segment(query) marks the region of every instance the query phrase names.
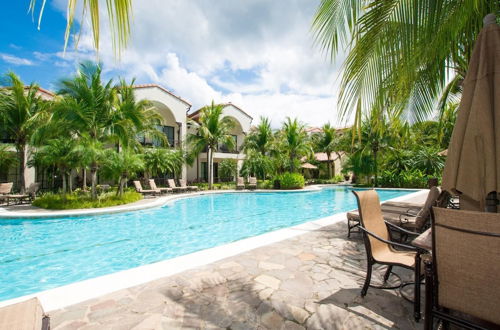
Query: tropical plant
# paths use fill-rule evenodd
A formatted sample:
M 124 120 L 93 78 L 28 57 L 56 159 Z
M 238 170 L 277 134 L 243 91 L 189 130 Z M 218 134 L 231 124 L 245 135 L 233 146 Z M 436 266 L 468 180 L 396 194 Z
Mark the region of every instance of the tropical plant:
M 256 129 L 251 132 L 246 136 L 243 144 L 243 148 L 246 152 L 253 151 L 257 151 L 263 155 L 264 155 L 268 152 L 273 139 L 273 134 L 270 123 L 269 119 L 265 117 L 261 117 L 260 122 Z
M 360 1 L 332 0 L 322 0 L 314 18 L 313 27 L 317 43 L 334 59 L 338 56 L 341 50 L 347 49 L 347 56 L 343 65 L 339 102 L 341 113 L 346 116 L 354 110 L 357 114 L 357 123 L 360 127 L 361 114 L 377 107 L 399 112 L 405 109 L 415 118 L 423 119 L 435 109 L 436 101 L 441 98 L 439 105 L 444 108 L 450 95 L 460 93 L 460 85 L 465 75 L 475 40 L 483 24 L 483 17 L 489 13 L 500 14 L 500 2 L 485 0 L 475 1 L 448 1 L 444 0 L 408 1 L 397 0 L 393 1 L 366 0 Z
M 280 189 L 298 189 L 303 188 L 305 184 L 305 180 L 303 176 L 298 173 L 294 173 L 286 172 L 284 173 L 279 175 L 274 178 L 274 181 L 279 181 Z
M 39 86 L 32 82 L 29 86 L 25 86 L 18 76 L 12 72 L 8 72 L 6 76 L 9 86 L 8 88 L 0 89 L 0 120 L 1 130 L 7 134 L 13 141 L 17 153 L 19 172 L 19 187 L 22 194 L 26 190 L 25 177 L 25 172 L 27 160 L 27 145 L 38 126 L 44 123 L 47 119 L 46 113 L 44 110 L 46 104 L 38 94 Z
M 331 160 L 332 153 L 336 152 L 338 156 L 338 152 L 340 151 L 339 147 L 340 139 L 336 129 L 332 127 L 328 122 L 322 128 L 321 132 L 314 135 L 313 139 L 315 151 L 324 152 L 327 156 L 328 178 L 332 178 L 332 173 L 335 173 L 335 163 Z
M 0 144 L 0 172 L 7 172 L 9 168 L 15 164 L 16 164 L 17 160 L 16 153 L 11 150 L 11 146 L 7 144 Z
M 414 161 L 415 167 L 427 175 L 436 175 L 442 171 L 444 167 L 444 157 L 439 155 L 439 149 L 435 147 L 424 147 L 419 149 L 418 149 L 414 156 Z
M 230 132 L 236 123 L 229 117 L 224 117 L 222 113 L 223 111 L 224 105 L 217 105 L 212 101 L 211 105 L 203 107 L 200 111 L 199 116 L 199 127 L 196 134 L 192 134 L 188 135 L 188 143 L 193 154 L 197 154 L 206 148 L 208 156 L 208 177 L 209 189 L 212 189 L 213 183 L 213 155 L 220 144 L 224 144 L 230 149 L 236 148 L 234 139 Z
M 37 149 L 33 154 L 33 156 L 28 163 L 31 166 L 37 166 L 42 168 L 46 168 L 53 165 L 59 172 L 62 178 L 62 193 L 64 194 L 72 190 L 71 170 L 76 167 L 79 162 L 79 156 L 76 150 L 77 145 L 76 140 L 68 138 L 59 138 L 46 141 L 44 145 Z
M 219 176 L 221 179 L 226 180 L 232 181 L 238 174 L 238 161 L 235 159 L 225 159 L 220 162 L 218 166 Z
M 105 177 L 112 178 L 118 182 L 118 186 L 116 194 L 118 196 L 122 196 L 124 192 L 124 187 L 127 180 L 136 176 L 139 171 L 143 170 L 144 166 L 144 161 L 142 155 L 135 152 L 131 149 L 124 149 L 119 152 L 111 149 L 106 150 L 106 156 L 103 165 L 103 173 Z
M 112 44 L 115 51 L 118 55 L 127 45 L 130 34 L 130 23 L 132 12 L 132 0 L 106 0 L 107 12 L 111 29 Z M 86 19 L 87 12 L 90 16 L 94 46 L 97 51 L 99 49 L 100 35 L 100 6 L 98 0 L 87 1 L 83 0 L 82 2 L 83 10 L 81 20 L 83 23 Z M 68 0 L 67 11 L 67 20 L 64 44 L 64 49 L 66 49 L 68 42 L 74 23 L 75 11 L 78 5 L 78 0 Z M 42 0 L 41 8 L 39 12 L 38 25 L 39 30 L 46 2 L 46 0 Z M 29 11 L 33 14 L 36 8 L 36 0 L 30 0 Z
M 288 160 L 289 162 L 288 167 L 290 172 L 295 172 L 299 167 L 299 159 L 312 151 L 304 125 L 300 123 L 297 119 L 292 119 L 288 117 L 283 125 L 281 133 L 281 138 L 283 149 L 288 156 Z
M 149 148 L 145 150 L 144 157 L 144 165 L 145 171 L 148 176 L 156 177 L 163 174 L 167 172 L 173 173 L 174 175 L 179 174 L 181 170 L 184 163 L 184 158 L 181 151 L 176 149 L 156 148 Z
M 266 179 L 267 175 L 272 175 L 275 171 L 275 164 L 276 158 L 263 155 L 259 152 L 255 151 L 248 151 L 239 174 L 246 177 L 255 176 L 260 179 Z

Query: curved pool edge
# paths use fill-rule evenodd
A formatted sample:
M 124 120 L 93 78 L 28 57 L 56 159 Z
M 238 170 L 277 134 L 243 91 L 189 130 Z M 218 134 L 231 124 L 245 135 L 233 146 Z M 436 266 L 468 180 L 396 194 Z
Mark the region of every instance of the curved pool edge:
M 11 299 L 0 301 L 0 307 L 17 303 L 35 297 L 39 299 L 46 313 L 117 291 L 180 273 L 194 268 L 199 267 L 261 247 L 301 235 L 346 220 L 346 212 L 341 212 L 330 216 L 313 220 L 294 226 L 280 229 L 244 239 L 173 258 L 81 281 Z M 428 189 L 421 190 L 391 199 L 388 201 L 409 201 L 415 198 L 420 198 L 428 193 Z
M 186 193 L 164 196 L 158 198 L 150 199 L 146 198 L 134 203 L 110 207 L 72 210 L 49 210 L 38 208 L 32 211 L 8 211 L 0 206 L 0 221 L 3 219 L 27 219 L 50 218 L 75 217 L 99 215 L 106 214 L 121 213 L 161 207 L 171 202 L 182 199 L 210 194 L 239 193 L 298 193 L 318 191 L 328 186 L 336 186 L 334 185 L 312 185 L 299 190 L 272 190 L 268 189 L 244 190 L 219 190 L 205 191 Z

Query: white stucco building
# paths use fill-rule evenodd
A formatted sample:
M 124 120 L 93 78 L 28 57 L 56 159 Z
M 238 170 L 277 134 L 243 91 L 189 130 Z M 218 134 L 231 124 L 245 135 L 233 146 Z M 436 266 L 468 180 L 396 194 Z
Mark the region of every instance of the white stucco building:
M 196 121 L 200 110 L 192 111 L 190 102 L 174 94 L 162 86 L 155 84 L 134 85 L 136 100 L 147 100 L 151 102 L 154 108 L 162 118 L 161 122 L 158 128 L 165 134 L 171 147 L 180 148 L 186 148 L 187 134 L 196 134 Z M 232 158 L 238 160 L 238 166 L 241 167 L 244 155 L 241 149 L 245 136 L 250 130 L 252 117 L 239 107 L 228 102 L 224 107 L 223 114 L 232 118 L 236 125 L 231 133 L 235 138 L 237 146 L 236 150 L 229 150 L 224 146 L 220 146 L 219 150 L 214 154 L 214 179 L 218 180 L 218 163 L 226 158 Z M 206 152 L 201 152 L 192 166 L 184 165 L 181 172 L 180 177 L 190 182 L 197 181 L 207 181 L 207 157 Z M 27 187 L 30 183 L 49 180 L 44 172 L 28 167 L 25 172 L 25 178 Z M 0 173 L 0 182 L 17 182 L 18 168 L 12 168 L 4 173 Z M 50 91 L 40 88 L 39 92 L 43 99 L 52 99 L 55 95 Z M 153 140 L 138 136 L 139 141 L 146 146 L 156 144 Z M 10 143 L 9 138 L 0 136 L 0 142 Z

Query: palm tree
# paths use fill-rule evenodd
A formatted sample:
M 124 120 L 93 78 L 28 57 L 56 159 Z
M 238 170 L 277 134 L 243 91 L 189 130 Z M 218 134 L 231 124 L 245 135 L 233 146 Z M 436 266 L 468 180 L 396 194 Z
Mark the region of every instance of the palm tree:
M 127 46 L 130 34 L 130 23 L 132 12 L 132 0 L 107 0 L 106 3 L 107 12 L 110 23 L 111 30 L 112 44 L 116 54 L 120 55 L 120 52 Z M 83 7 L 82 22 L 86 20 L 86 14 L 90 14 L 90 21 L 92 25 L 92 31 L 94 44 L 94 48 L 98 51 L 99 47 L 100 26 L 99 7 L 99 1 L 85 1 L 81 1 Z M 67 13 L 67 21 L 64 45 L 65 50 L 67 45 L 74 22 L 75 11 L 78 5 L 78 0 L 68 0 Z M 47 0 L 42 0 L 42 4 L 39 13 L 38 28 L 40 28 L 41 21 L 45 6 Z M 37 0 L 30 0 L 29 11 L 34 14 Z
M 206 148 L 208 156 L 208 173 L 209 189 L 212 189 L 213 183 L 213 155 L 220 144 L 224 144 L 230 149 L 236 148 L 234 139 L 230 132 L 235 125 L 234 121 L 229 117 L 224 117 L 222 113 L 223 111 L 224 105 L 218 104 L 217 105 L 212 101 L 211 105 L 203 107 L 200 111 L 199 122 L 200 127 L 198 129 L 197 134 L 190 134 L 188 137 L 188 143 L 190 144 L 192 153 L 197 154 Z
M 167 172 L 177 174 L 181 171 L 184 160 L 181 150 L 170 149 L 162 148 L 149 148 L 145 150 L 144 156 L 145 168 L 148 176 L 154 177 Z
M 460 85 L 465 75 L 475 40 L 483 24 L 483 17 L 489 13 L 500 14 L 500 2 L 487 0 L 471 1 L 448 1 L 444 0 L 408 1 L 398 0 L 390 1 L 368 0 L 357 1 L 337 0 L 322 0 L 314 18 L 313 27 L 318 44 L 335 60 L 341 49 L 347 49 L 348 53 L 343 66 L 339 103 L 342 114 L 346 115 L 353 111 L 360 113 L 384 106 L 389 110 L 401 111 L 405 110 L 418 119 L 422 119 L 435 109 L 435 102 L 441 97 L 440 107 L 443 108 L 448 98 L 460 92 Z
M 322 131 L 314 136 L 314 140 L 315 146 L 318 151 L 326 153 L 327 157 L 328 168 L 328 172 L 329 178 L 332 178 L 332 163 L 333 165 L 333 173 L 335 173 L 335 163 L 331 161 L 331 157 L 332 153 L 339 151 L 339 145 L 340 139 L 336 129 L 332 127 L 327 123 L 322 127 Z
M 116 196 L 122 196 L 124 191 L 124 187 L 127 180 L 135 175 L 144 168 L 144 161 L 142 155 L 135 152 L 131 149 L 125 148 L 118 152 L 111 149 L 106 150 L 106 157 L 103 166 L 103 173 L 107 178 L 117 179 L 118 185 Z
M 19 183 L 21 194 L 26 190 L 25 178 L 25 173 L 27 158 L 27 145 L 36 129 L 40 125 L 46 120 L 45 111 L 43 111 L 45 106 L 44 102 L 38 94 L 39 86 L 32 82 L 29 86 L 25 86 L 18 76 L 11 72 L 6 75 L 10 86 L 0 90 L 0 123 L 2 126 L 2 131 L 6 132 L 12 139 L 18 156 L 19 176 Z
M 269 147 L 271 143 L 273 138 L 273 134 L 270 123 L 269 119 L 265 117 L 260 117 L 260 124 L 256 128 L 256 129 L 246 136 L 243 146 L 243 149 L 247 152 L 250 150 L 254 150 L 260 152 L 263 156 L 269 151 Z
M 289 164 L 288 164 L 290 172 L 295 172 L 297 168 L 297 165 L 299 158 L 311 152 L 311 147 L 309 143 L 308 138 L 304 125 L 300 123 L 297 119 L 293 119 L 287 117 L 282 129 L 282 141 L 284 150 L 288 156 Z
M 16 154 L 12 151 L 10 150 L 11 146 L 7 144 L 0 144 L 0 172 L 7 172 L 10 167 L 15 164 L 16 164 L 17 160 Z
M 62 178 L 62 192 L 65 193 L 72 190 L 71 177 L 71 170 L 76 167 L 76 165 L 79 161 L 77 153 L 75 152 L 76 146 L 76 142 L 74 139 L 66 138 L 59 138 L 46 141 L 44 145 L 36 150 L 30 163 L 31 165 L 43 167 L 54 166 L 59 172 Z

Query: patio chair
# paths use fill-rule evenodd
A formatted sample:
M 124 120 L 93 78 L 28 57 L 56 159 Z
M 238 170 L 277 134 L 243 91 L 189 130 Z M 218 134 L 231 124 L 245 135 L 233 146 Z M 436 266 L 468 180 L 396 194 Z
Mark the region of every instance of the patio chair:
M 392 267 L 397 266 L 413 270 L 415 279 L 414 284 L 415 286 L 413 304 L 414 302 L 414 317 L 417 322 L 420 318 L 420 295 L 421 263 L 420 250 L 416 247 L 393 241 L 388 227 L 410 235 L 417 235 L 413 233 L 384 220 L 383 218 L 378 195 L 375 190 L 368 190 L 364 191 L 352 191 L 357 199 L 358 206 L 360 213 L 360 223 L 359 228 L 363 233 L 364 243 L 367 255 L 367 272 L 365 281 L 361 293 L 361 297 L 365 296 L 370 285 L 373 265 L 378 264 L 387 265 L 388 267 L 383 278 L 385 284 L 392 273 Z M 372 286 L 376 288 L 393 289 L 402 287 L 402 285 L 392 287 Z M 397 246 L 400 250 L 393 248 Z
M 468 329 L 495 329 L 500 328 L 500 315 L 499 311 L 500 299 L 500 214 L 482 212 L 458 210 L 434 207 L 432 211 L 432 258 L 425 260 L 426 303 L 425 314 L 425 329 L 432 329 L 436 319 Z
M 186 180 L 182 179 L 179 179 L 179 183 L 181 188 L 187 188 L 188 191 L 196 191 L 198 190 L 198 186 L 187 186 L 186 184 Z
M 35 198 L 40 186 L 40 183 L 36 182 L 35 183 L 31 183 L 27 189 L 26 190 L 25 194 L 8 194 L 3 196 L 3 198 L 7 200 L 7 205 L 10 205 L 10 201 L 13 200 L 17 200 L 19 204 L 23 202 L 25 200 L 29 200 L 27 201 L 32 202 Z
M 244 178 L 242 177 L 237 177 L 236 189 L 238 190 L 242 190 L 246 188 L 245 187 Z
M 161 194 L 161 191 L 158 189 L 154 190 L 156 189 L 145 190 L 143 189 L 141 184 L 140 181 L 133 181 L 136 191 L 144 195 L 156 195 Z
M 173 189 L 171 188 L 161 187 L 159 188 L 157 187 L 154 179 L 149 179 L 149 184 L 151 189 L 154 190 L 159 190 L 161 194 L 162 193 L 166 193 L 173 192 Z
M 170 188 L 172 188 L 174 192 L 182 192 L 187 191 L 188 188 L 186 187 L 181 187 L 177 186 L 174 180 L 175 179 L 168 179 L 167 182 Z
M 38 329 L 46 330 L 50 329 L 50 321 L 49 317 L 45 315 L 42 306 L 37 298 L 32 298 L 32 299 L 0 308 L 0 329 L 21 330 L 40 330 Z
M 249 177 L 249 181 L 248 186 L 249 189 L 256 189 L 257 187 L 257 178 L 255 177 Z
M 0 195 L 3 195 L 10 194 L 11 190 L 12 192 L 13 182 L 9 182 L 7 183 L 0 183 Z

